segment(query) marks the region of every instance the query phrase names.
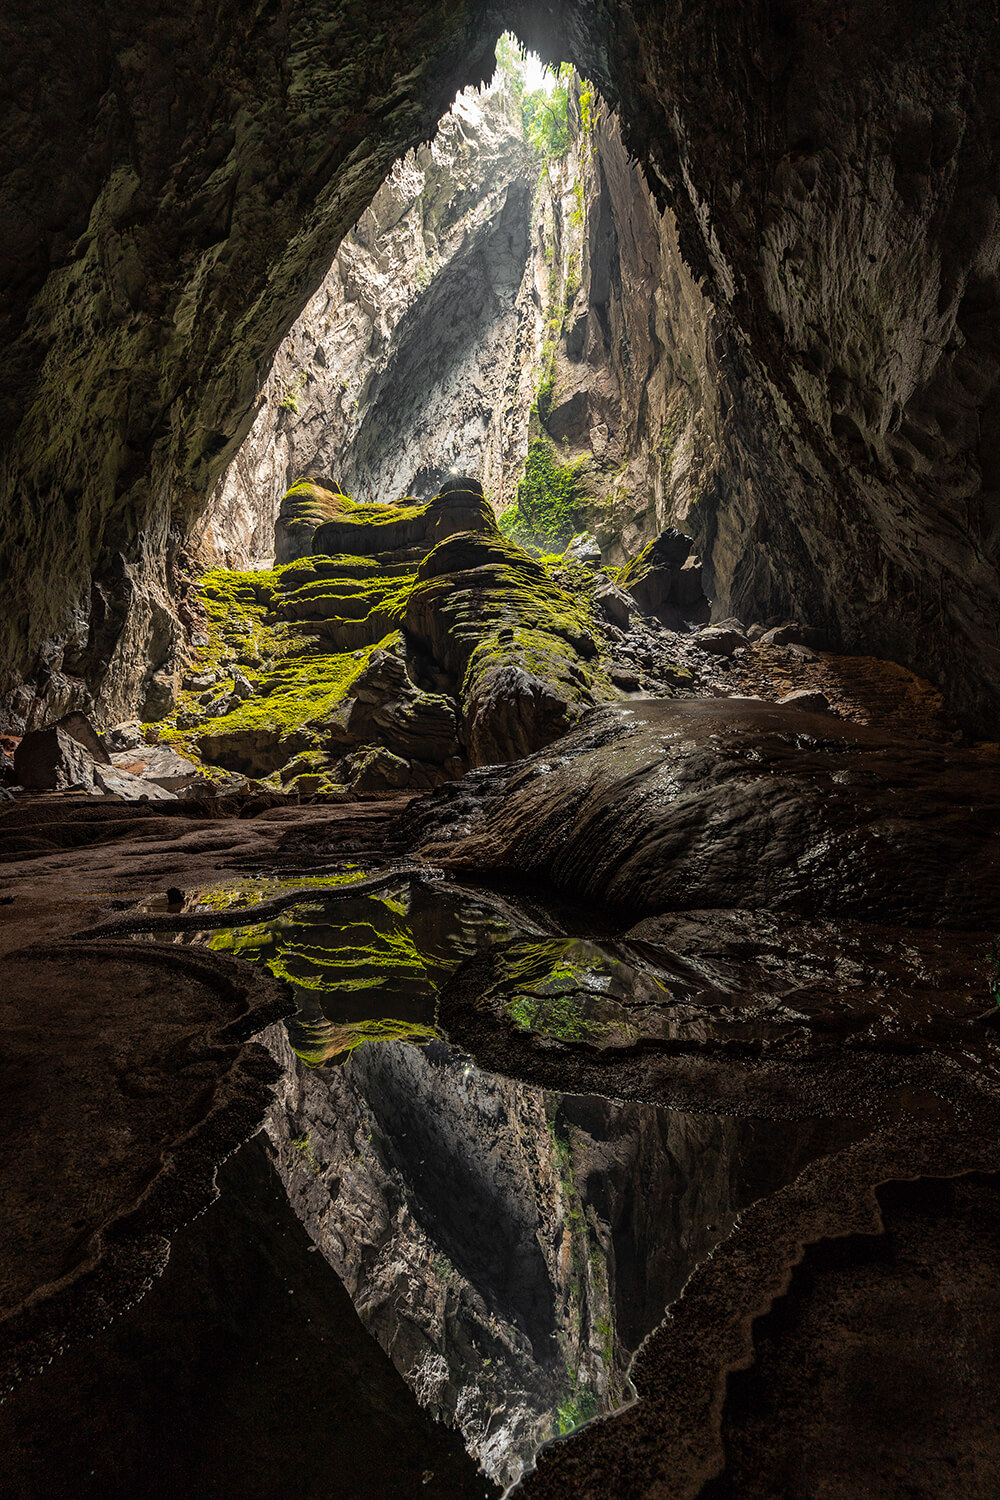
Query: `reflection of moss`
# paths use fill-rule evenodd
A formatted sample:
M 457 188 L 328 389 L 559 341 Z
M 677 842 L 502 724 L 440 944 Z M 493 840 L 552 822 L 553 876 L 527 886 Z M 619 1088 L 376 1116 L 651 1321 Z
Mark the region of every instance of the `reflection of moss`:
M 552 995 L 518 995 L 506 1005 L 508 1014 L 521 1028 L 554 1036 L 565 1041 L 596 1039 L 608 1031 L 608 1025 L 589 1020 L 583 1012 L 591 997 L 579 991 Z
M 382 1019 L 340 1024 L 328 1023 L 315 1023 L 303 1029 L 307 1045 L 295 1045 L 296 1055 L 309 1067 L 318 1067 L 337 1058 L 345 1057 L 368 1041 L 401 1041 L 419 1045 L 438 1038 L 439 1034 L 435 1028 L 421 1024 L 391 1019 Z

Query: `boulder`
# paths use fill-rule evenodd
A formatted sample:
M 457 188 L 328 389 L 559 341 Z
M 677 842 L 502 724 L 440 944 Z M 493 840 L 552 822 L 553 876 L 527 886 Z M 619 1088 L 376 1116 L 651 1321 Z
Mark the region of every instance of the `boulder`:
M 710 605 L 703 588 L 700 559 L 693 555 L 694 540 L 673 528 L 667 528 L 619 573 L 619 586 L 630 594 L 642 612 L 653 616 L 672 629 L 684 628 L 709 620 Z
M 110 765 L 110 756 L 102 740 L 88 718 L 82 712 L 74 711 L 55 721 L 55 726 L 65 731 L 84 747 L 96 762 Z
M 714 625 L 698 631 L 692 637 L 692 643 L 710 654 L 729 657 L 737 650 L 749 646 L 748 638 L 742 632 L 725 625 Z
M 357 794 L 363 794 L 402 789 L 410 783 L 411 769 L 408 762 L 383 747 L 374 747 L 349 759 L 350 788 Z
M 580 562 L 591 566 L 600 567 L 602 559 L 600 548 L 594 536 L 588 532 L 583 532 L 574 536 L 566 548 L 563 555 L 565 562 Z
M 199 766 L 168 748 L 158 747 L 122 751 L 113 756 L 115 770 L 127 772 L 137 778 L 154 783 L 159 787 L 172 792 L 177 792 L 195 785 L 208 784 Z
M 238 671 L 234 671 L 233 678 L 233 687 L 232 691 L 233 697 L 240 701 L 245 701 L 254 696 L 255 688 L 245 676 Z
M 121 798 L 125 801 L 157 801 L 176 800 L 175 793 L 159 785 L 154 781 L 113 766 L 94 765 L 92 790 Z
M 57 724 L 45 729 L 32 731 L 22 737 L 14 753 L 14 770 L 20 784 L 28 789 L 49 790 L 64 790 L 75 786 L 89 791 L 94 785 L 94 775 L 97 765 L 93 756 L 73 735 Z
M 176 682 L 173 672 L 159 671 L 152 674 L 147 685 L 140 715 L 144 722 L 152 722 L 163 718 L 172 711 L 176 701 Z
M 811 627 L 802 625 L 797 622 L 788 622 L 763 632 L 760 638 L 763 645 L 782 647 L 795 646 L 803 647 L 813 650 L 820 649 L 822 645 L 822 636 L 820 632 Z
M 599 579 L 593 595 L 593 605 L 609 623 L 624 630 L 628 630 L 636 607 L 635 601 L 632 596 L 609 579 Z
M 112 755 L 121 752 L 137 748 L 145 745 L 142 723 L 138 720 L 129 720 L 115 725 L 109 730 L 105 732 L 104 740 Z
M 777 700 L 782 705 L 795 707 L 807 712 L 824 713 L 832 712 L 831 706 L 828 699 L 822 691 L 811 689 L 799 689 L 787 693 Z

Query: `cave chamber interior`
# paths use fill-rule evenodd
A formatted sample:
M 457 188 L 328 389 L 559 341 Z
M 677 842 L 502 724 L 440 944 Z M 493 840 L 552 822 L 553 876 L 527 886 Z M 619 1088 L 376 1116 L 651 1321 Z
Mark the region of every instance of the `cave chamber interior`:
M 296 0 L 247 12 L 137 1 L 124 13 L 30 0 L 3 33 L 10 60 L 5 194 L 0 541 L 7 563 L 0 626 L 0 903 L 4 1169 L 11 1232 L 0 1247 L 0 1431 L 11 1496 L 328 1496 L 723 1497 L 994 1496 L 1000 1484 L 993 1401 L 1000 1330 L 998 1122 L 1000 231 L 996 9 L 971 4 L 676 4 L 503 6 Z

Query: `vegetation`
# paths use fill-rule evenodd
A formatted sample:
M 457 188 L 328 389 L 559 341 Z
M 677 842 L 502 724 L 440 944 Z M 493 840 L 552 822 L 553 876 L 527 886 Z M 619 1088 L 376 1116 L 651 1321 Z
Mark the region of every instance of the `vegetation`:
M 306 371 L 302 371 L 286 386 L 279 409 L 293 413 L 297 413 L 299 409 L 299 396 L 307 380 L 307 375 Z
M 523 477 L 518 486 L 516 506 L 503 513 L 499 519 L 500 530 L 515 538 L 525 535 L 530 538 L 565 546 L 581 526 L 579 505 L 582 495 L 579 481 L 587 465 L 586 457 L 564 464 L 557 463 L 548 439 L 538 436 L 530 442 Z M 551 402 L 551 377 L 546 388 L 544 381 L 539 393 L 539 416 L 544 395 Z
M 511 33 L 506 33 L 499 39 L 496 51 L 497 67 L 520 108 L 524 138 L 534 153 L 544 162 L 557 160 L 567 153 L 571 138 L 568 106 L 570 85 L 575 73 L 570 65 L 562 64 L 556 72 L 545 70 L 542 87 L 528 91 L 525 81 L 525 51 Z

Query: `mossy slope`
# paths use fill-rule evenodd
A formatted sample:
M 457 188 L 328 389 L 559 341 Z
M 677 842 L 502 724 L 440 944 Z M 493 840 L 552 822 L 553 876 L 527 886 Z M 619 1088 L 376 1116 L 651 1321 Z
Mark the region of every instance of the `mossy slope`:
M 556 583 L 546 567 L 500 535 L 487 500 L 472 490 L 450 490 L 426 504 L 363 506 L 312 481 L 301 481 L 284 498 L 300 529 L 333 505 L 336 516 L 313 527 L 312 546 L 336 549 L 297 557 L 270 570 L 241 573 L 219 570 L 203 575 L 199 588 L 209 638 L 164 735 L 211 764 L 311 793 L 434 785 L 472 765 L 514 759 L 557 738 L 592 705 L 618 696 L 600 662 L 600 643 L 585 592 L 576 598 Z

